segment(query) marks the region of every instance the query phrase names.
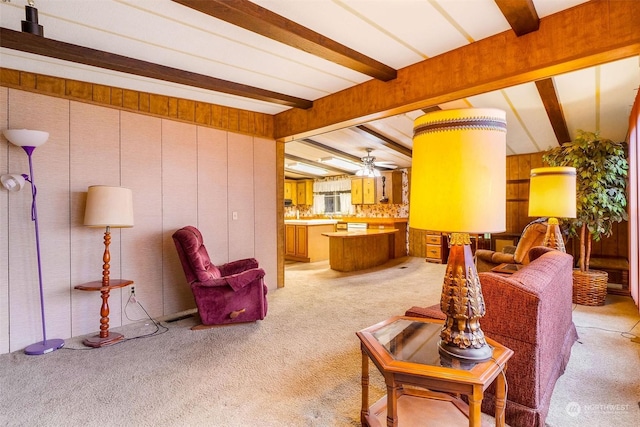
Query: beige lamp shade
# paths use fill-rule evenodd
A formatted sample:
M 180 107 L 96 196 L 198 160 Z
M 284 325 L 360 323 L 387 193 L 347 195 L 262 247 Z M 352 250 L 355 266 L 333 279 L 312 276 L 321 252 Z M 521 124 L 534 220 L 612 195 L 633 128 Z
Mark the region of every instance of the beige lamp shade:
M 121 187 L 96 185 L 88 188 L 87 198 L 85 212 L 84 225 L 91 227 L 108 227 L 121 228 L 134 227 L 133 211 L 132 192 L 130 189 Z
M 495 109 L 474 109 L 439 110 L 419 117 L 414 122 L 413 154 L 411 176 L 409 221 L 412 228 L 446 232 L 461 232 L 475 234 L 501 232 L 506 229 L 506 112 Z
M 531 170 L 530 177 L 529 207 L 528 214 L 533 217 L 541 217 L 576 218 L 576 169 L 572 167 L 544 167 Z

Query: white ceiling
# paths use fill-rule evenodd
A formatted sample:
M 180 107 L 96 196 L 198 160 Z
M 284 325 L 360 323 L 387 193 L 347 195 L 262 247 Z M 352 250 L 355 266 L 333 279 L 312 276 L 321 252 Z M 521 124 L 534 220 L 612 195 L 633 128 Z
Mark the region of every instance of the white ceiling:
M 169 0 L 35 0 L 45 37 L 235 82 L 313 101 L 372 79 L 366 75 L 246 30 Z M 509 29 L 510 25 L 493 0 L 252 0 L 257 4 L 395 69 L 399 69 Z M 571 137 L 579 129 L 600 130 L 602 135 L 615 140 L 625 140 L 631 106 L 640 82 L 639 57 L 635 57 L 554 77 L 554 82 Z M 206 102 L 274 115 L 291 107 L 117 72 L 3 48 L 0 52 L 0 66 L 10 68 Z M 501 108 L 508 113 L 508 154 L 521 154 L 541 151 L 558 144 L 534 82 L 443 104 L 439 108 L 480 107 Z M 314 141 L 358 157 L 364 156 L 368 146 L 378 160 L 391 162 L 400 167 L 410 167 L 411 158 L 348 128 L 310 137 Z M 424 112 L 418 111 L 367 123 L 366 126 L 402 146 L 411 148 L 412 120 Z M 3 0 L 0 4 L 0 26 L 20 32 L 26 0 Z M 586 0 L 532 0 L 540 18 L 580 4 Z M 285 154 L 315 160 L 330 155 L 312 146 L 294 141 L 286 144 Z

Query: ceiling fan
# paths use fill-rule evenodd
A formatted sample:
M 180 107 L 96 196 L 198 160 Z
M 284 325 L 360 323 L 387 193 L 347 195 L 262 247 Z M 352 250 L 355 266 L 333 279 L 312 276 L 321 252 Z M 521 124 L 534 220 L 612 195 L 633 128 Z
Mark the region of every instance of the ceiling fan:
M 371 148 L 366 148 L 367 155 L 361 158 L 362 164 L 362 168 L 356 172 L 357 177 L 358 176 L 376 177 L 380 176 L 380 171 L 375 167 L 380 167 L 388 169 L 395 169 L 397 166 L 392 162 L 384 161 L 380 161 L 376 162 L 376 157 L 372 156 L 371 153 L 374 150 Z

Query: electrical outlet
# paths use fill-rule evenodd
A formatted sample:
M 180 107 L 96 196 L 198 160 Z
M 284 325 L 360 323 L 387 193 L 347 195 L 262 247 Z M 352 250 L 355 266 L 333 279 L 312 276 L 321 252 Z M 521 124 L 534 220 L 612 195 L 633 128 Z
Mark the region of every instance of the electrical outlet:
M 133 286 L 131 286 L 130 290 L 130 294 L 133 296 L 135 296 L 135 287 Z

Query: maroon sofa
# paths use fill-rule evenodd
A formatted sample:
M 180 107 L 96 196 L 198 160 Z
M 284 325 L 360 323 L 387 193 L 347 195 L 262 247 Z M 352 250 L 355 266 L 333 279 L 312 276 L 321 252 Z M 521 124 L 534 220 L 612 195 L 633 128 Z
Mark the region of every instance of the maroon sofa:
M 485 335 L 513 350 L 514 354 L 508 363 L 506 374 L 508 389 L 505 417 L 505 422 L 514 427 L 543 427 L 556 381 L 563 374 L 571 353 L 571 347 L 578 337 L 572 318 L 572 275 L 573 257 L 565 253 L 541 247 L 533 247 L 529 254 L 531 263 L 510 276 L 489 272 L 479 274 L 486 306 L 486 315 L 479 321 Z M 438 305 L 427 307 L 412 307 L 404 314 L 415 317 L 445 318 Z M 487 388 L 482 404 L 482 411 L 495 416 L 495 386 Z

